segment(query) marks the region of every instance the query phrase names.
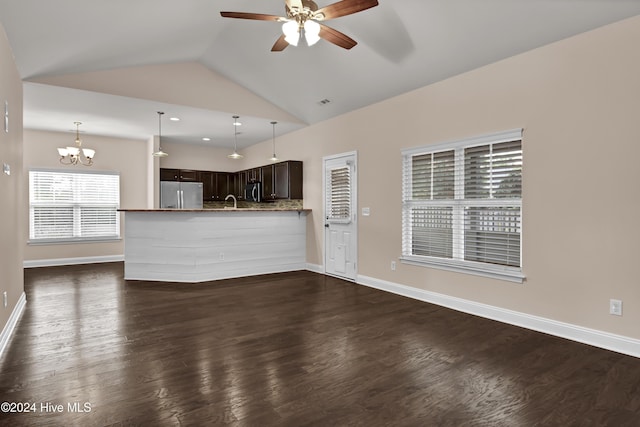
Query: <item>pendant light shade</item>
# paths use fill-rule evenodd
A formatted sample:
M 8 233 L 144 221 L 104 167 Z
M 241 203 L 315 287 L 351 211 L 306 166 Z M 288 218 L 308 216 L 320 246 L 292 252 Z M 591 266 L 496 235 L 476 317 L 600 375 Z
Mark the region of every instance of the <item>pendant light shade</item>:
M 156 152 L 152 153 L 152 156 L 157 157 L 166 157 L 169 155 L 161 149 L 161 119 L 164 112 L 157 111 L 159 123 L 158 121 L 159 127 L 158 137 L 159 145 L 159 150 Z
M 279 160 L 276 155 L 275 142 L 275 126 L 277 123 L 276 121 L 272 121 L 271 124 L 272 124 L 273 132 L 272 140 L 273 146 L 273 154 L 271 158 L 269 159 L 273 162 L 277 162 Z
M 228 158 L 235 159 L 240 159 L 244 157 L 238 153 L 237 152 L 237 133 L 238 135 L 237 127 L 241 124 L 236 120 L 240 117 L 236 115 L 232 116 L 234 120 L 233 127 L 234 125 L 234 150 L 232 154 L 228 155 Z

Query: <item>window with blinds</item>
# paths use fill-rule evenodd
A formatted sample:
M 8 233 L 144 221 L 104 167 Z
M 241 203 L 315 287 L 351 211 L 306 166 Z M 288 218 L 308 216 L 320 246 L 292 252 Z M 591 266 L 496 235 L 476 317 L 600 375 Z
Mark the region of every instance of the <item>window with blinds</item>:
M 119 174 L 41 170 L 30 170 L 29 175 L 30 235 L 30 242 L 54 242 L 116 239 L 120 237 L 119 208 Z
M 347 166 L 331 169 L 327 177 L 329 190 L 327 201 L 327 219 L 331 222 L 350 222 L 351 218 L 351 168 Z
M 403 262 L 422 264 L 522 282 L 521 253 L 522 167 L 523 163 L 521 129 L 461 141 L 411 149 L 403 151 Z

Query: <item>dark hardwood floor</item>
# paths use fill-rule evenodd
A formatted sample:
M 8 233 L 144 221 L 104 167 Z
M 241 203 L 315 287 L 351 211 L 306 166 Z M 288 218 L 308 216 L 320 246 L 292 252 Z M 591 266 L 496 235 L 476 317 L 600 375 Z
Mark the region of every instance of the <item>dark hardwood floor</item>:
M 0 425 L 15 426 L 173 425 L 302 426 L 640 426 L 640 359 L 631 357 L 442 308 L 310 272 L 298 272 L 198 284 L 125 282 L 121 262 L 86 266 L 29 269 L 24 272 L 28 304 L 10 344 L 0 362 L 0 402 L 30 403 L 30 413 L 0 413 Z

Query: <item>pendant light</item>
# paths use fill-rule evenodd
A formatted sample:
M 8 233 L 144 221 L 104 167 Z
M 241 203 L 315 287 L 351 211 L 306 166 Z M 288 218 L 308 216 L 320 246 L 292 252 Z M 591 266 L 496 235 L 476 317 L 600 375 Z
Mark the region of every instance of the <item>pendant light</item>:
M 276 155 L 275 144 L 275 125 L 278 123 L 275 121 L 273 121 L 269 123 L 271 123 L 273 128 L 273 134 L 272 138 L 273 144 L 273 154 L 270 160 L 273 162 L 277 162 L 279 160 Z
M 152 153 L 152 156 L 157 157 L 167 157 L 168 153 L 164 152 L 161 147 L 161 119 L 164 112 L 158 111 L 159 129 L 158 135 L 159 149 L 157 152 Z
M 83 124 L 79 122 L 73 122 L 76 126 L 76 133 L 75 146 L 68 146 L 64 148 L 57 148 L 60 159 L 60 163 L 67 165 L 75 165 L 80 164 L 86 166 L 91 166 L 93 163 L 93 158 L 95 154 L 95 150 L 88 148 L 82 148 L 82 142 L 79 136 L 79 125 Z
M 237 153 L 237 127 L 241 124 L 236 120 L 240 117 L 236 115 L 235 115 L 233 116 L 232 116 L 234 120 L 233 127 L 234 125 L 234 151 L 232 154 L 228 155 L 228 158 L 235 159 L 240 159 L 244 157 L 241 154 Z

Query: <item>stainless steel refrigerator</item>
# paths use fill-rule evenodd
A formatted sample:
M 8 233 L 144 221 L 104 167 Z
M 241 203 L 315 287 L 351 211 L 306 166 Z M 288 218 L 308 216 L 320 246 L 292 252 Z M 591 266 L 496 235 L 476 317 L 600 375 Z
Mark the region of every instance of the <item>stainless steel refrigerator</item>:
M 177 209 L 203 209 L 203 183 L 185 182 L 160 181 L 160 208 Z

